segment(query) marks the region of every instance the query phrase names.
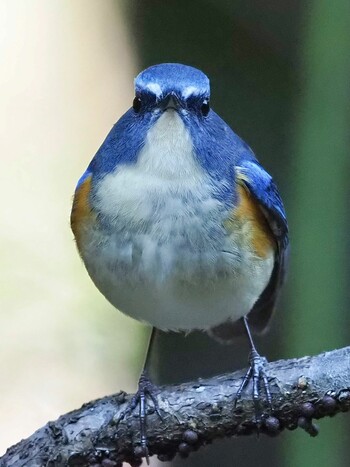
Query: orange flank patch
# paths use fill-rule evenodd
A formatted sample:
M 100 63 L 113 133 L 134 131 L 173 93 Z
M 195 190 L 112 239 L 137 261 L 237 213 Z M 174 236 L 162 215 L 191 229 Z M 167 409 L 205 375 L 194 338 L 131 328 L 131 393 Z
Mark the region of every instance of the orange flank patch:
M 238 190 L 239 200 L 237 208 L 233 212 L 229 219 L 225 222 L 225 226 L 228 231 L 233 233 L 238 230 L 245 237 L 243 241 L 250 242 L 252 248 L 256 255 L 264 259 L 271 251 L 276 251 L 276 242 L 266 219 L 256 200 L 251 195 L 247 189 L 240 185 L 238 185 Z
M 71 227 L 75 237 L 79 251 L 80 247 L 81 237 L 84 230 L 88 225 L 90 220 L 92 220 L 93 216 L 89 201 L 89 197 L 91 188 L 91 182 L 92 178 L 90 175 L 79 187 L 76 191 L 74 197 L 72 210 L 71 215 Z

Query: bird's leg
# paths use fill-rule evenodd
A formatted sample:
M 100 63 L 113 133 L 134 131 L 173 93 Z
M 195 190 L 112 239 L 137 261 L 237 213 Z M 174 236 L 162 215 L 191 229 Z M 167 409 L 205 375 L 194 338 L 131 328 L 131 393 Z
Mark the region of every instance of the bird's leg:
M 147 414 L 148 398 L 152 401 L 156 414 L 162 419 L 159 408 L 158 402 L 155 393 L 157 392 L 157 388 L 150 380 L 147 375 L 147 370 L 150 363 L 151 351 L 156 332 L 156 328 L 152 328 L 145 361 L 143 367 L 138 383 L 138 387 L 137 391 L 130 401 L 126 410 L 121 413 L 118 419 L 117 424 L 134 410 L 138 405 L 139 409 L 140 435 L 141 455 L 146 457 L 147 464 L 149 464 L 149 454 L 147 444 Z
M 236 408 L 237 403 L 241 397 L 243 391 L 252 379 L 253 389 L 252 393 L 255 411 L 255 421 L 259 429 L 261 423 L 260 402 L 261 402 L 260 389 L 260 384 L 263 384 L 266 400 L 270 408 L 272 409 L 272 400 L 267 376 L 265 370 L 265 365 L 267 361 L 265 357 L 261 357 L 257 351 L 249 328 L 247 317 L 242 318 L 244 326 L 250 345 L 249 363 L 250 365 L 245 375 L 235 396 L 234 403 L 234 408 Z

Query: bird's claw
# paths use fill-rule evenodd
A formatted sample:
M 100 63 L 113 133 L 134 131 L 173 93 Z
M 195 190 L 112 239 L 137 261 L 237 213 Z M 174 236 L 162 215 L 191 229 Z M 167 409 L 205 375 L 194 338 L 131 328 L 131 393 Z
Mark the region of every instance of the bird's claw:
M 236 408 L 238 402 L 241 398 L 243 392 L 251 380 L 253 385 L 252 394 L 255 412 L 255 423 L 259 431 L 262 422 L 261 409 L 261 405 L 262 399 L 260 394 L 261 390 L 261 382 L 263 385 L 266 402 L 272 411 L 272 399 L 267 375 L 265 370 L 265 366 L 267 362 L 266 358 L 260 356 L 256 349 L 253 349 L 250 354 L 249 359 L 250 366 L 246 373 L 234 398 L 234 408 Z
M 159 409 L 159 405 L 157 399 L 154 394 L 157 390 L 156 386 L 153 384 L 144 372 L 141 373 L 138 384 L 138 389 L 134 396 L 131 399 L 125 411 L 120 414 L 116 422 L 117 425 L 134 410 L 139 405 L 140 434 L 140 445 L 141 449 L 137 450 L 140 455 L 146 458 L 147 464 L 149 464 L 149 452 L 147 444 L 147 399 L 149 399 L 153 402 L 154 409 L 160 419 L 163 420 L 162 416 Z

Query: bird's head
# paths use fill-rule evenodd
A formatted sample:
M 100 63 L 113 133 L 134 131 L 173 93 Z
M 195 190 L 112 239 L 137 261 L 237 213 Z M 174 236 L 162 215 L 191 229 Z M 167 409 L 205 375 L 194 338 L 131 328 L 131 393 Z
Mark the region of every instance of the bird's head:
M 132 107 L 119 119 L 110 132 L 87 169 L 79 184 L 83 182 L 89 174 L 93 175 L 94 186 L 107 175 L 117 173 L 126 167 L 135 167 L 139 170 L 168 179 L 175 176 L 181 179 L 184 173 L 192 174 L 193 166 L 207 174 L 217 188 L 220 197 L 231 200 L 234 189 L 234 181 L 235 177 L 234 166 L 236 160 L 242 152 L 251 150 L 234 133 L 230 128 L 209 106 L 210 86 L 208 77 L 200 70 L 183 64 L 166 63 L 148 67 L 135 78 L 135 96 Z
M 194 114 L 200 117 L 207 117 L 210 110 L 209 102 L 210 94 L 210 86 L 208 77 L 198 69 L 186 65 L 171 63 L 165 63 L 150 67 L 140 73 L 135 80 L 135 97 L 133 103 L 133 108 L 134 112 L 141 115 L 146 112 L 150 112 L 157 114 L 170 110 L 174 110 L 182 114 Z

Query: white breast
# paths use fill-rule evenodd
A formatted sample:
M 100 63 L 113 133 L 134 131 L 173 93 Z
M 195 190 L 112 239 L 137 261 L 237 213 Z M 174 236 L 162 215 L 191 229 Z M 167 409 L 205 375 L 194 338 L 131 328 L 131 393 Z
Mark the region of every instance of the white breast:
M 94 208 L 102 219 L 100 229 L 89 232 L 82 255 L 89 272 L 97 286 L 110 302 L 126 314 L 163 329 L 207 329 L 224 321 L 230 317 L 237 319 L 249 311 L 269 280 L 273 264 L 273 255 L 263 262 L 259 259 L 245 246 L 238 244 L 233 236 L 228 237 L 222 224 L 229 215 L 222 203 L 214 197 L 215 188 L 206 172 L 196 160 L 190 135 L 176 112 L 169 110 L 160 117 L 147 136 L 146 142 L 138 157 L 138 163 L 120 166 L 101 181 L 96 192 Z

